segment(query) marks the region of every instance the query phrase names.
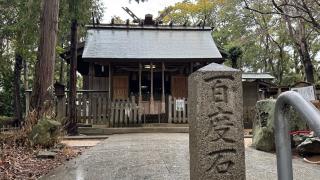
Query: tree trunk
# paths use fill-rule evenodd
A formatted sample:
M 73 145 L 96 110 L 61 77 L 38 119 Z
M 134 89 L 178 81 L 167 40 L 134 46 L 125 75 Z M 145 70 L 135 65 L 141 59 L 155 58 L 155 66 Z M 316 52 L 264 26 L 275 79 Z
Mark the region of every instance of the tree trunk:
M 232 66 L 232 68 L 237 69 L 238 69 L 237 60 L 237 58 L 231 58 Z
M 30 107 L 37 112 L 38 119 L 42 116 L 44 112 L 44 102 L 49 99 L 50 95 L 48 89 L 53 88 L 54 68 L 56 53 L 55 51 L 58 27 L 59 0 L 42 0 L 42 9 L 40 19 L 40 38 L 38 56 L 38 60 L 36 64 L 35 76 L 32 95 L 31 100 Z
M 310 56 L 309 52 L 303 51 L 301 51 L 301 55 L 300 56 L 304 66 L 306 79 L 307 82 L 313 83 L 315 82 L 314 77 L 314 69 Z
M 59 80 L 60 83 L 63 84 L 64 84 L 64 63 L 62 59 L 61 58 L 60 65 Z
M 76 88 L 77 78 L 76 74 L 77 66 L 77 27 L 77 20 L 73 18 L 71 25 L 71 54 L 70 73 L 70 79 L 69 98 L 69 120 L 66 125 L 67 131 L 68 134 L 73 135 L 77 134 L 77 122 L 76 103 Z
M 301 22 L 299 22 L 299 31 L 298 31 L 300 35 L 299 43 L 300 47 L 300 56 L 304 66 L 306 78 L 307 82 L 314 83 L 314 68 L 312 63 L 311 58 L 309 51 L 309 46 L 306 34 L 305 24 Z
M 28 78 L 28 64 L 26 60 L 24 60 L 23 64 L 24 68 L 23 66 L 24 72 L 24 89 L 27 90 L 29 89 Z
M 299 63 L 298 55 L 296 54 L 298 54 L 296 49 L 294 49 L 293 57 L 294 63 L 295 72 L 296 74 L 300 74 L 300 70 Z
M 306 32 L 304 21 L 303 23 L 302 20 L 297 20 L 296 24 L 292 23 L 291 19 L 288 16 L 284 15 L 284 19 L 286 22 L 289 34 L 293 41 L 294 45 L 297 50 L 300 57 L 300 59 L 303 64 L 305 72 L 307 82 L 314 83 L 314 76 L 313 69 L 314 69 L 313 65 L 311 61 Z M 293 28 L 296 27 L 296 29 Z
M 21 87 L 20 85 L 21 81 L 20 76 L 21 78 L 22 62 L 22 57 L 18 54 L 16 54 L 15 57 L 14 74 L 13 90 L 14 94 L 14 102 L 15 116 L 20 126 L 22 124 L 23 120 L 22 115 L 21 98 Z

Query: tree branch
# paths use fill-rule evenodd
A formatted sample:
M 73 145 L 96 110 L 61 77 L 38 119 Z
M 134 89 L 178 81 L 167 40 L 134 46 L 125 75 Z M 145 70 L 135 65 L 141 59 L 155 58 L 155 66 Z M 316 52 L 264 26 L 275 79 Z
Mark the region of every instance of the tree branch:
M 248 0 L 244 0 L 245 5 L 245 9 L 247 9 L 254 12 L 265 15 L 277 14 L 278 15 L 285 16 L 289 18 L 298 19 L 302 19 L 308 23 L 310 23 L 315 29 L 320 30 L 320 23 L 315 20 L 317 19 L 314 18 L 312 13 L 310 9 L 307 5 L 304 0 L 302 0 L 302 5 L 303 7 L 296 5 L 287 3 L 285 0 L 285 2 L 281 4 L 277 4 L 274 0 L 271 1 L 273 6 L 274 7 L 276 11 L 263 11 L 256 9 L 250 7 L 247 1 Z M 308 19 L 302 15 L 292 15 L 288 13 L 284 12 L 285 11 L 281 8 L 283 7 L 287 7 L 289 6 L 295 8 L 297 12 L 302 11 L 302 12 L 307 14 L 307 16 L 311 19 Z M 319 3 L 318 0 L 314 0 L 318 5 L 320 5 L 320 1 Z

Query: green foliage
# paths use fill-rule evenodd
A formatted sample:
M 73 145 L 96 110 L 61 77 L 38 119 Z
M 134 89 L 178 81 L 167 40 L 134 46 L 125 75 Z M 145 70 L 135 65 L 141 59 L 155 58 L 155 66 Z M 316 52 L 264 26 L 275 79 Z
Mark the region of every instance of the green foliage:
M 39 26 L 40 18 L 41 0 L 1 0 L 0 3 L 0 78 L 0 115 L 13 115 L 13 109 L 12 95 L 13 69 L 15 53 L 21 55 L 22 59 L 28 63 L 28 69 L 27 80 L 29 83 L 29 87 L 32 87 L 32 81 L 34 74 L 35 63 L 37 58 L 37 51 L 39 43 Z M 102 5 L 101 0 L 83 0 L 79 1 L 69 0 L 60 0 L 58 39 L 57 54 L 56 56 L 59 60 L 59 54 L 69 45 L 71 17 L 73 17 L 70 10 L 70 6 L 73 2 L 77 11 L 76 16 L 78 20 L 79 28 L 79 37 L 82 42 L 85 36 L 85 25 L 91 23 L 92 13 L 98 19 L 102 19 Z M 60 70 L 59 63 L 57 63 L 56 71 L 57 75 Z M 66 71 L 65 72 L 65 76 L 67 76 Z
M 10 66 L 7 65 L 10 63 L 6 62 L 1 62 L 1 63 L 6 66 L 0 66 L 0 109 L 0 115 L 11 116 L 13 115 L 13 98 L 12 89 L 13 73 Z
M 242 47 L 236 46 L 231 47 L 228 51 L 229 55 L 229 57 L 232 62 L 233 63 L 237 66 L 238 61 L 241 57 L 243 52 L 241 48 Z
M 260 14 L 249 10 L 245 8 L 245 3 L 241 0 L 185 0 L 170 7 L 174 10 L 163 19 L 165 23 L 172 21 L 176 24 L 183 24 L 186 22 L 190 25 L 195 25 L 202 20 L 206 22 L 206 25 L 214 27 L 212 35 L 220 50 L 228 53 L 228 60 L 237 56 L 237 63 L 243 71 L 260 72 L 267 72 L 276 77 L 275 83 L 282 85 L 289 85 L 296 81 L 304 80 L 304 73 L 303 63 L 301 63 L 296 51 L 295 44 L 291 39 L 287 29 L 286 23 L 280 15 L 272 14 Z M 316 70 L 317 77 L 320 77 L 319 69 L 319 56 L 320 48 L 319 33 L 311 28 L 313 27 L 306 25 L 308 41 L 310 48 L 311 57 Z M 251 7 L 265 12 L 269 12 L 273 10 L 272 3 L 263 4 L 264 1 L 251 1 Z M 231 65 L 231 61 L 226 61 L 226 65 Z M 241 52 L 237 49 L 233 49 L 237 47 L 241 47 Z

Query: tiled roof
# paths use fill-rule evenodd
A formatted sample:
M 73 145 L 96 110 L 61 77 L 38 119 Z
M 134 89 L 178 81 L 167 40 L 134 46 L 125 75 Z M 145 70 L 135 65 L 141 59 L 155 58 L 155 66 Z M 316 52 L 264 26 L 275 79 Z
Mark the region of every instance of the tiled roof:
M 271 75 L 267 73 L 243 73 L 242 75 L 242 79 L 273 79 L 276 78 Z
M 180 26 L 176 27 L 164 26 L 121 26 L 104 26 L 88 27 L 87 36 L 84 51 L 82 57 L 85 59 L 161 59 L 163 60 L 168 59 L 202 59 L 221 60 L 222 57 L 211 35 L 211 28 L 203 27 L 188 27 Z

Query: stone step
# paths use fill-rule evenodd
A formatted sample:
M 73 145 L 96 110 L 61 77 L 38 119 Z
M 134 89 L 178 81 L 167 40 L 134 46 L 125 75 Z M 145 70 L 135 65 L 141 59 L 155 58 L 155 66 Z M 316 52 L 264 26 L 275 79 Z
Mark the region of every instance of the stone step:
M 189 128 L 187 127 L 142 127 L 122 128 L 111 128 L 95 127 L 89 128 L 91 127 L 79 127 L 78 130 L 80 134 L 89 135 L 107 135 L 118 134 L 137 133 L 187 133 L 189 132 Z
M 64 135 L 63 140 L 92 140 L 90 139 L 97 140 L 101 140 L 106 139 L 109 137 L 105 135 L 93 135 L 89 136 L 85 135 L 81 135 L 79 136 L 65 136 Z
M 189 127 L 189 125 L 187 124 L 181 124 L 165 123 L 145 123 L 147 124 L 142 124 L 142 127 Z

